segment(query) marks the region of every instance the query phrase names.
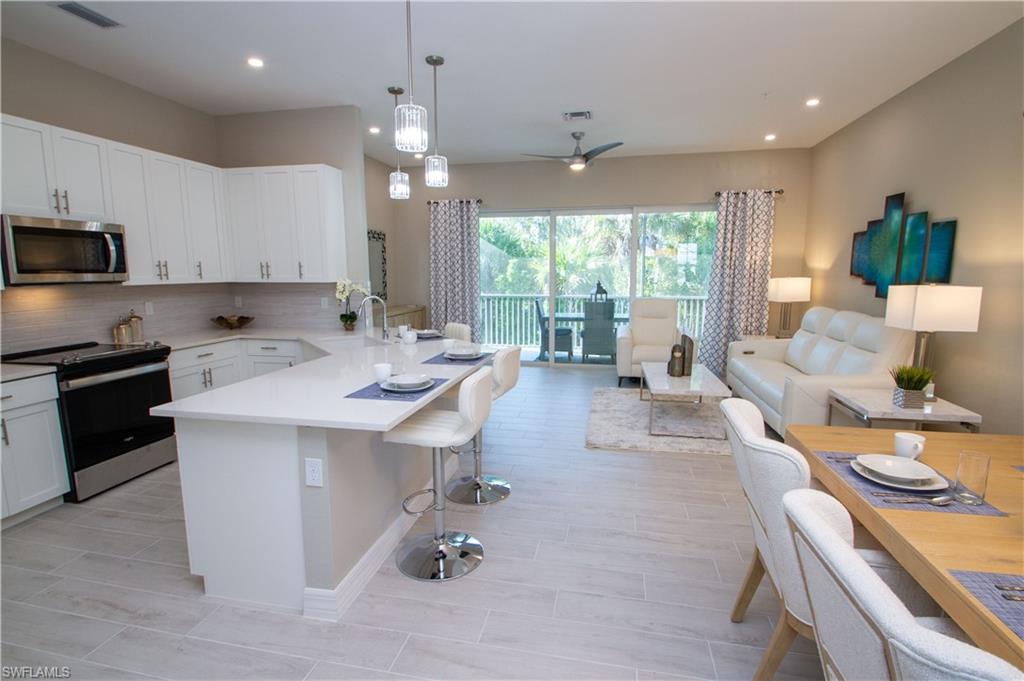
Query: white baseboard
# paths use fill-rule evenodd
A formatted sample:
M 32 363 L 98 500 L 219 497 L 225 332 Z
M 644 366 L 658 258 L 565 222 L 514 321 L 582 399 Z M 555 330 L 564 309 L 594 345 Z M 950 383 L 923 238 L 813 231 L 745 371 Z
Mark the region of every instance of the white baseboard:
M 311 588 L 306 586 L 303 597 L 303 616 L 311 618 L 337 621 L 366 585 L 384 562 L 400 544 L 402 539 L 415 523 L 416 517 L 408 515 L 400 510 L 398 515 L 371 547 L 333 589 Z M 447 459 L 445 467 L 445 479 L 448 480 L 458 473 L 459 461 L 455 454 Z M 431 488 L 433 482 L 430 478 L 422 488 Z

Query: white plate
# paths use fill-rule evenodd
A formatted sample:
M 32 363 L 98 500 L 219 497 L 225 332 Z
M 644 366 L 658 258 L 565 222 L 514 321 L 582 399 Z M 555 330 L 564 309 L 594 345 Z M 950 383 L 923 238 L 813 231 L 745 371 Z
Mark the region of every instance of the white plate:
M 423 330 L 415 330 L 418 337 L 426 339 L 433 338 L 439 338 L 443 335 L 438 331 L 434 329 L 425 329 Z
M 405 373 L 407 374 L 394 375 L 385 381 L 397 387 L 407 388 L 425 385 L 431 380 L 430 377 L 424 374 L 415 374 Z
M 905 484 L 874 473 L 863 467 L 854 460 L 850 462 L 852 469 L 861 476 L 871 481 L 884 486 L 903 490 L 922 491 L 940 491 L 948 488 L 949 484 L 945 479 L 938 477 L 931 482 L 919 484 Z
M 919 482 L 936 478 L 938 475 L 934 469 L 918 461 L 905 457 L 881 454 L 863 454 L 856 457 L 856 461 L 865 468 L 884 477 L 907 483 Z
M 467 361 L 477 359 L 484 355 L 482 352 L 478 351 L 476 353 L 470 354 L 460 354 L 452 352 L 445 352 L 444 355 L 447 359 L 459 361 Z
M 422 385 L 409 387 L 401 387 L 393 384 L 387 381 L 382 382 L 379 384 L 382 390 L 389 392 L 400 393 L 408 393 L 424 391 L 432 387 L 435 383 L 434 379 L 428 379 L 428 381 Z

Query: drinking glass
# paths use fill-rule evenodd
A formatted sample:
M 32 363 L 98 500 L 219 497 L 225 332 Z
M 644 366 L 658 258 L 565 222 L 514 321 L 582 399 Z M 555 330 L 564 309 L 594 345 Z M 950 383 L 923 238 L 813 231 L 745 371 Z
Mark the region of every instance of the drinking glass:
M 990 462 L 990 457 L 979 452 L 963 451 L 960 454 L 954 490 L 954 497 L 960 502 L 970 505 L 979 505 L 983 503 L 986 491 Z

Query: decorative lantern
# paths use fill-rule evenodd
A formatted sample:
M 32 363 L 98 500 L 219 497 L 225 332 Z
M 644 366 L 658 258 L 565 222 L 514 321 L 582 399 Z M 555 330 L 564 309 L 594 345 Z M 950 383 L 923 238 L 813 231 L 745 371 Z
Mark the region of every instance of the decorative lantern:
M 599 280 L 598 280 L 595 287 L 590 294 L 590 298 L 592 302 L 607 302 L 608 298 L 608 293 Z

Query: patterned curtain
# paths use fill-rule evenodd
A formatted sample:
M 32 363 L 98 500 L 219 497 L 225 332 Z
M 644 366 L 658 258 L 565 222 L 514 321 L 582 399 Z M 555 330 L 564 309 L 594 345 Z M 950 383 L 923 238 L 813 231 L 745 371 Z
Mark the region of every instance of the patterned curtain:
M 767 296 L 771 267 L 774 214 L 774 192 L 762 189 L 722 192 L 718 201 L 716 242 L 699 355 L 701 363 L 717 375 L 724 376 L 728 344 L 744 335 L 764 335 L 767 331 L 769 310 Z
M 479 286 L 479 200 L 443 200 L 429 202 L 430 228 L 430 307 L 432 328 L 443 330 L 446 324 L 452 322 L 468 324 L 472 331 L 472 339 L 480 341 Z

